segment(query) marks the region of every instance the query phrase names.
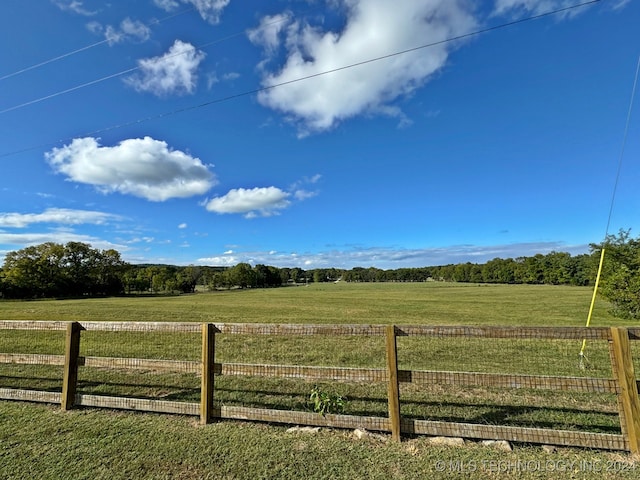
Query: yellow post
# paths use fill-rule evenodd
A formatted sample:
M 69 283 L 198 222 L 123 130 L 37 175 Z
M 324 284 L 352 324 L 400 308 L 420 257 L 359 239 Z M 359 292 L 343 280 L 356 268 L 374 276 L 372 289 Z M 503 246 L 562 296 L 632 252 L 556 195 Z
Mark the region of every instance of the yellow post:
M 604 259 L 605 253 L 605 249 L 603 245 L 601 253 L 599 265 L 596 278 L 593 292 L 590 306 L 586 323 L 586 327 L 590 326 L 592 315 L 596 299 L 597 292 L 600 280 Z M 586 339 L 583 339 L 582 346 L 579 354 L 581 358 L 584 356 L 584 352 L 586 345 Z

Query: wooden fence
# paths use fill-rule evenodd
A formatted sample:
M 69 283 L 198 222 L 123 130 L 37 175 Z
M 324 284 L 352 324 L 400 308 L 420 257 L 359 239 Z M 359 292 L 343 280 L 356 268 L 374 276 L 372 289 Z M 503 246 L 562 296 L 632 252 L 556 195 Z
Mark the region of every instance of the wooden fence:
M 403 434 L 418 435 L 451 436 L 478 439 L 501 439 L 516 442 L 622 450 L 640 454 L 640 403 L 631 350 L 631 341 L 640 339 L 640 328 L 501 327 L 417 326 L 231 324 L 191 323 L 9 321 L 0 321 L 0 330 L 40 330 L 65 332 L 65 355 L 14 353 L 0 353 L 0 364 L 60 365 L 64 368 L 61 393 L 0 387 L 0 399 L 55 403 L 65 410 L 78 406 L 99 407 L 200 416 L 201 423 L 208 423 L 215 419 L 235 419 L 342 428 L 363 428 L 391 433 L 393 439 L 399 440 Z M 605 392 L 617 395 L 621 434 L 614 434 L 499 425 L 421 420 L 401 417 L 400 387 L 402 383 L 487 387 L 601 393 Z M 397 338 L 407 336 L 438 337 L 460 337 L 482 339 L 545 340 L 599 340 L 608 342 L 612 372 L 609 378 L 528 375 L 443 371 L 399 370 Z M 233 406 L 215 406 L 215 375 L 243 375 L 311 379 L 316 381 L 365 382 L 385 382 L 388 386 L 388 417 L 335 414 L 320 415 L 309 412 Z M 219 363 L 215 361 L 216 337 L 220 334 L 234 335 L 303 336 L 315 335 L 352 336 L 364 335 L 384 337 L 386 348 L 386 368 L 349 368 L 314 366 Z M 187 373 L 199 375 L 201 380 L 200 403 L 84 394 L 77 392 L 79 366 Z M 167 332 L 196 333 L 202 337 L 201 361 L 80 356 L 81 333 L 90 331 L 115 332 Z

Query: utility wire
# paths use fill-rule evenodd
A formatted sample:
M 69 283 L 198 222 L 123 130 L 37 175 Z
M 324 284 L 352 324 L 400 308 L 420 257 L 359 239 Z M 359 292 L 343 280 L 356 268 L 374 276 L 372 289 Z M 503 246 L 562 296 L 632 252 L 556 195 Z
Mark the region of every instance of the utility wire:
M 60 55 L 41 62 L 24 68 L 14 72 L 0 76 L 0 81 L 19 75 L 26 72 L 60 60 L 109 42 L 113 40 L 113 38 L 105 38 L 104 40 L 91 44 L 69 52 Z M 159 24 L 170 19 L 192 11 L 196 7 L 192 7 L 161 19 L 152 21 L 144 26 L 148 27 Z
M 627 114 L 625 127 L 621 149 L 619 157 L 617 169 L 610 205 L 605 233 L 605 241 L 608 236 L 617 192 L 622 166 L 628 135 L 631 118 L 640 69 L 640 56 L 639 56 L 634 79 L 630 101 Z
M 640 56 L 639 56 L 636 68 L 634 80 L 628 109 L 622 143 L 612 194 L 605 233 L 595 282 L 591 301 L 585 326 L 589 328 L 591 321 L 594 307 L 600 280 L 605 257 L 606 245 L 614 207 L 619 181 L 628 134 L 634 102 L 640 69 Z M 586 346 L 586 338 L 583 339 L 579 357 L 580 361 L 579 366 L 585 370 L 588 364 L 584 353 Z
M 600 2 L 602 0 L 591 0 L 586 2 L 501 24 L 434 42 L 355 63 L 282 82 L 257 88 L 228 96 L 218 98 L 202 103 L 177 109 L 170 111 L 111 126 L 85 133 L 81 136 L 90 136 L 118 129 L 143 123 L 152 120 L 160 119 L 189 111 L 194 110 L 267 91 L 284 86 L 368 64 L 435 46 L 463 39 L 546 17 Z M 0 154 L 0 158 L 6 157 L 32 150 L 51 146 L 72 139 L 69 137 L 65 139 L 28 147 L 14 151 Z
M 0 114 L 6 113 L 56 97 L 79 90 L 86 87 L 139 70 L 144 67 L 139 66 L 126 69 L 116 73 L 112 74 L 63 90 L 32 100 L 10 107 L 0 110 Z M 204 44 L 193 47 L 197 49 L 203 49 L 211 46 L 245 34 L 245 31 L 240 31 Z M 260 28 L 264 28 L 285 21 L 292 17 L 288 16 L 269 23 L 265 24 Z M 185 50 L 163 58 L 165 60 L 186 54 L 190 50 Z

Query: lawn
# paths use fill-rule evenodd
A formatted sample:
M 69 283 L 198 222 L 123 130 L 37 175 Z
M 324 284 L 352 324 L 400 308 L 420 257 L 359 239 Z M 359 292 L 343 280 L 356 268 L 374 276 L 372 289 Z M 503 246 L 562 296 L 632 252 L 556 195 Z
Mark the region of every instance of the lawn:
M 356 440 L 350 432 L 325 430 L 313 435 L 285 433 L 287 427 L 222 421 L 205 427 L 196 426 L 194 418 L 85 409 L 62 413 L 54 406 L 0 402 L 0 478 L 444 478 L 463 471 L 468 478 L 557 478 L 561 468 L 563 478 L 636 478 L 637 472 L 625 454 L 564 448 L 548 454 L 538 446 L 518 445 L 510 454 L 472 443 L 462 447 L 434 447 L 424 438 L 407 439 L 400 445 L 377 439 Z M 0 320 L 240 322 L 335 324 L 584 326 L 592 290 L 578 287 L 428 283 L 404 284 L 353 284 L 341 283 L 287 288 L 216 292 L 184 296 L 0 302 Z M 611 395 L 456 387 L 435 385 L 425 388 L 405 384 L 401 391 L 403 417 L 585 430 L 606 433 L 619 433 L 616 401 Z M 606 377 L 611 375 L 608 353 L 603 342 L 588 343 L 587 353 L 591 366 L 586 372 L 578 368 L 579 342 L 565 341 L 442 339 L 398 338 L 399 368 Z M 376 337 L 261 337 L 238 335 L 218 339 L 216 361 L 384 368 L 384 340 Z M 198 401 L 199 379 L 194 375 L 133 373 L 83 368 L 80 372 L 80 391 L 87 393 Z M 153 334 L 89 332 L 83 334 L 81 355 L 126 356 L 198 360 L 200 344 L 197 334 Z M 307 410 L 312 382 L 249 377 L 217 377 L 216 400 L 220 404 Z M 348 398 L 346 414 L 386 416 L 386 394 L 384 384 L 322 384 Z M 0 387 L 60 389 L 60 367 L 2 365 L 0 369 Z M 61 353 L 64 343 L 62 334 L 1 331 L 0 352 Z M 606 302 L 598 300 L 592 322 L 594 326 L 625 325 L 608 314 Z

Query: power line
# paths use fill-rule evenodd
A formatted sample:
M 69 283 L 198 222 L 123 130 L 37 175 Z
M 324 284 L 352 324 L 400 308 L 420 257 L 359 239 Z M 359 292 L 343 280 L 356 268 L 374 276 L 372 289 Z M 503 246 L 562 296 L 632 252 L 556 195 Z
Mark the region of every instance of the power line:
M 16 76 L 29 71 L 63 59 L 111 41 L 113 38 L 105 38 L 105 39 L 69 52 L 60 55 L 30 66 L 21 69 L 11 73 L 0 76 L 0 81 Z M 187 9 L 161 19 L 152 21 L 144 26 L 148 27 L 159 24 L 170 19 L 192 11 L 196 7 L 191 7 Z
M 81 84 L 47 95 L 0 110 L 0 114 L 6 113 L 56 97 L 76 91 L 86 87 L 94 85 L 141 69 L 143 66 L 139 66 L 126 69 L 116 73 L 112 74 Z M 203 49 L 211 46 L 245 34 L 244 30 L 195 47 L 197 49 Z M 260 28 L 264 28 L 285 21 L 292 17 L 287 16 L 270 23 L 265 24 Z M 185 50 L 168 56 L 164 58 L 165 60 L 186 54 L 189 51 Z M 104 41 L 98 43 L 104 43 Z
M 640 56 L 639 56 L 635 74 L 629 106 L 626 120 L 621 149 L 612 193 L 605 234 L 605 243 L 608 236 L 618 187 L 622 166 L 624 154 L 626 146 L 633 107 L 640 70 Z
M 639 56 L 636 68 L 626 120 L 621 149 L 618 162 L 615 179 L 613 187 L 604 240 L 603 241 L 597 273 L 590 305 L 586 322 L 586 327 L 590 326 L 597 294 L 605 257 L 606 247 L 609 235 L 609 231 L 621 172 L 624 154 L 626 146 L 631 118 L 640 71 L 640 58 Z M 588 363 L 584 354 L 587 340 L 583 338 L 581 349 L 579 353 L 580 367 L 584 370 Z
M 261 87 L 228 96 L 218 98 L 202 103 L 177 109 L 159 114 L 149 116 L 85 133 L 81 136 L 91 136 L 102 133 L 163 118 L 240 98 L 318 77 L 368 64 L 435 46 L 460 40 L 523 23 L 554 15 L 600 2 L 602 0 L 591 0 L 589 1 L 501 24 L 482 29 L 404 50 L 328 70 L 271 85 Z M 52 146 L 73 138 L 67 137 L 66 139 L 33 146 L 19 150 L 0 154 L 0 159 L 35 149 Z

